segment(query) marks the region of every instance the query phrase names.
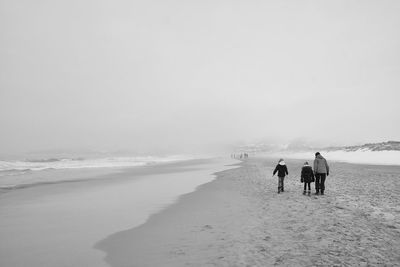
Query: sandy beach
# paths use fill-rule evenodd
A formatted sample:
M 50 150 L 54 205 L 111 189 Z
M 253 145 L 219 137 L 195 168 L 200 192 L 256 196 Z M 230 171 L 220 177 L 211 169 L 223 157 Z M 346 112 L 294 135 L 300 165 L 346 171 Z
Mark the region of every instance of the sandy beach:
M 0 247 L 0 266 L 110 266 L 114 267 L 141 266 L 396 266 L 400 265 L 400 256 L 398 248 L 400 244 L 400 166 L 361 165 L 331 162 L 331 173 L 326 182 L 326 196 L 303 196 L 299 175 L 303 160 L 287 160 L 289 175 L 285 182 L 285 192 L 277 195 L 277 177 L 271 177 L 276 161 L 264 158 L 250 158 L 230 166 L 225 163 L 234 161 L 177 163 L 145 168 L 135 168 L 95 179 L 66 183 L 44 185 L 16 190 L 0 195 L 0 230 L 2 241 Z M 188 177 L 199 179 L 207 177 L 197 189 L 188 184 L 187 193 L 176 198 L 174 194 L 159 195 L 175 184 L 184 184 Z M 145 189 L 146 200 L 140 193 L 146 184 L 154 190 Z M 217 177 L 209 177 L 214 171 Z
M 105 260 L 112 266 L 362 266 L 400 266 L 399 246 L 400 242 L 400 166 L 380 166 L 339 163 L 331 163 L 332 172 L 327 181 L 326 196 L 302 196 L 302 185 L 299 181 L 299 172 L 303 161 L 295 160 L 287 160 L 290 176 L 286 179 L 285 192 L 278 196 L 276 178 L 270 178 L 275 162 L 267 159 L 249 159 L 241 164 L 239 168 L 218 173 L 218 178 L 212 182 L 202 186 L 195 192 L 181 197 L 180 201 L 150 218 L 146 223 L 139 227 L 115 233 L 98 243 L 95 247 L 107 253 Z

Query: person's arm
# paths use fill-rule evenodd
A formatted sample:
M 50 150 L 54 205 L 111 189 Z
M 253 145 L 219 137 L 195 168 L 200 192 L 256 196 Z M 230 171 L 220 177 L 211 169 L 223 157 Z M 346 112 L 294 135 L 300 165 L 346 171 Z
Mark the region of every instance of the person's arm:
M 288 170 L 286 165 L 284 166 L 285 168 L 286 175 L 288 175 Z
M 318 162 L 316 158 L 314 161 L 314 173 L 316 173 Z
M 325 158 L 325 163 L 327 172 L 327 176 L 329 176 L 329 166 Z
M 273 172 L 273 177 L 275 175 L 278 170 L 278 164 Z

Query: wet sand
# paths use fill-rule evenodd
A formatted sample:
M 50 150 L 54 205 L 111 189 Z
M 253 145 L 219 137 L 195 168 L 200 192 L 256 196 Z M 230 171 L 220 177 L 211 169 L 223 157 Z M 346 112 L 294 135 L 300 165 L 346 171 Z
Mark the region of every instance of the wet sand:
M 159 213 L 154 215 L 144 224 L 138 227 L 114 233 L 96 244 L 96 248 L 106 253 L 105 259 L 110 266 L 288 266 L 400 266 L 400 166 L 388 166 L 362 165 L 330 162 L 331 173 L 326 182 L 326 191 L 324 196 L 303 196 L 299 175 L 303 160 L 287 160 L 290 175 L 285 181 L 285 193 L 277 194 L 277 178 L 272 178 L 271 174 L 276 162 L 266 159 L 251 158 L 241 164 L 240 168 L 219 172 L 216 180 L 200 187 L 197 191 L 183 196 L 178 202 Z
M 194 191 L 197 186 L 215 179 L 212 173 L 229 168 L 226 164 L 233 164 L 233 159 L 213 160 L 195 160 L 151 166 L 125 169 L 99 176 L 100 170 L 95 171 L 95 177 L 75 171 L 73 173 L 62 171 L 49 172 L 45 175 L 57 175 L 52 183 L 27 184 L 21 187 L 6 190 L 0 193 L 0 266 L 11 267 L 81 266 L 94 267 L 109 266 L 104 260 L 104 252 L 93 248 L 96 243 L 113 233 L 134 227 L 146 222 L 150 215 L 156 213 L 174 203 L 181 194 Z

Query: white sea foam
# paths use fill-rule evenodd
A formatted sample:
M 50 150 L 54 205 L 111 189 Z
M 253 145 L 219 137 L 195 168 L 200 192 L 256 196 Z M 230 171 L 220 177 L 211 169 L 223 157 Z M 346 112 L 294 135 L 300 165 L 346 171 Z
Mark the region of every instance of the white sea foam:
M 168 156 L 122 157 L 92 158 L 89 159 L 77 158 L 57 158 L 11 161 L 0 161 L 0 189 L 8 190 L 30 186 L 38 184 L 71 181 L 75 181 L 81 179 L 86 179 L 99 174 L 112 172 L 121 168 L 136 167 L 189 160 L 198 158 L 199 157 L 184 155 L 174 155 Z
M 57 159 L 53 158 L 47 159 L 41 159 L 17 161 L 0 161 L 0 172 L 8 172 L 8 174 L 14 171 L 39 171 L 49 169 L 68 169 L 91 168 L 104 168 L 127 167 L 142 166 L 150 164 L 162 163 L 175 161 L 188 160 L 194 157 L 183 155 L 173 155 L 175 156 L 157 157 L 152 156 L 140 157 L 118 157 L 96 158 L 91 159 L 73 158 L 65 158 Z

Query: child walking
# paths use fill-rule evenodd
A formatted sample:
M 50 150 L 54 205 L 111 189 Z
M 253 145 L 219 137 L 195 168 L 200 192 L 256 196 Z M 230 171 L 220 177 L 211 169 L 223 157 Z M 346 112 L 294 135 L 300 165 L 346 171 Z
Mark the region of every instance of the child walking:
M 280 159 L 274 171 L 273 172 L 273 177 L 278 171 L 278 195 L 280 192 L 284 192 L 284 179 L 285 175 L 288 175 L 288 170 L 286 165 L 283 159 Z
M 301 175 L 301 182 L 304 183 L 304 188 L 303 195 L 307 194 L 306 193 L 306 188 L 308 184 L 308 195 L 312 194 L 311 193 L 311 188 L 310 183 L 313 182 L 314 182 L 314 174 L 312 168 L 308 163 L 309 162 L 305 162 L 302 168 Z

